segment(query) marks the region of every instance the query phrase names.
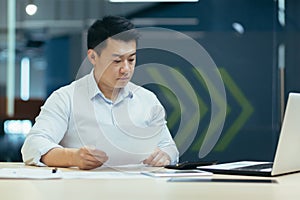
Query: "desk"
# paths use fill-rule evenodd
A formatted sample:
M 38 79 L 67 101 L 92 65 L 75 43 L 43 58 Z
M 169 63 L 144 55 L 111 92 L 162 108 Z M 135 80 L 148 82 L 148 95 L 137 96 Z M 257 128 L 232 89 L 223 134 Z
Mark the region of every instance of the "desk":
M 300 173 L 297 173 L 273 178 L 279 183 L 238 183 L 210 182 L 167 182 L 166 179 L 157 178 L 133 179 L 64 179 L 42 180 L 22 180 L 0 179 L 0 198 L 4 200 L 64 200 L 68 199 L 75 200 L 91 200 L 96 199 L 107 200 L 119 199 L 117 200 L 140 199 L 189 200 L 197 199 L 210 200 L 232 199 L 243 200 L 300 200 Z M 13 167 L 23 167 L 23 163 L 0 163 L 0 168 Z M 230 176 L 226 175 L 213 175 L 214 178 L 259 178 L 257 177 Z

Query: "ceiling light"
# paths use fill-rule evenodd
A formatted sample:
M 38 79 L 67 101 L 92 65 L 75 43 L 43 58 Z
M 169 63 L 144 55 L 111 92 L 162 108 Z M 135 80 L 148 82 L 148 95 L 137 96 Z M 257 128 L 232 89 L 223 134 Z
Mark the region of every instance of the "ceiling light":
M 35 4 L 31 3 L 27 5 L 25 9 L 27 14 L 30 15 L 34 15 L 37 11 L 37 6 Z
M 242 34 L 246 31 L 245 30 L 242 24 L 241 24 L 237 22 L 236 22 L 232 24 L 233 29 L 240 34 Z

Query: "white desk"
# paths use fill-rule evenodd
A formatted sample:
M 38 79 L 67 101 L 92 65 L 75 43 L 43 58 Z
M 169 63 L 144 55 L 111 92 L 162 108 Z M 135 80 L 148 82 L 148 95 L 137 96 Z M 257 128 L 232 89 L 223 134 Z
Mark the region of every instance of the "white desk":
M 167 182 L 166 179 L 156 178 L 134 179 L 66 179 L 44 180 L 22 180 L 0 179 L 0 199 L 7 200 L 67 200 L 65 199 L 78 200 L 106 199 L 110 200 L 115 199 L 121 200 L 126 199 L 151 199 L 190 200 L 196 199 L 211 200 L 235 199 L 240 200 L 289 200 L 300 200 L 300 173 L 297 173 L 273 178 L 279 183 L 249 183 L 227 182 Z M 22 167 L 23 163 L 0 163 L 0 168 L 13 167 Z M 214 178 L 236 178 L 240 179 L 245 178 L 262 178 L 256 177 L 233 176 L 223 175 L 213 175 Z

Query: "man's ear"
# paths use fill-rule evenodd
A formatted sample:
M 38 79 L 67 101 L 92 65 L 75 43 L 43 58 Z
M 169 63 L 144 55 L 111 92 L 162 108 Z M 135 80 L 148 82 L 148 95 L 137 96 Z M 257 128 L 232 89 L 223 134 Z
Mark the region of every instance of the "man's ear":
M 96 64 L 96 53 L 93 49 L 89 49 L 87 52 L 87 55 L 90 62 L 94 65 Z

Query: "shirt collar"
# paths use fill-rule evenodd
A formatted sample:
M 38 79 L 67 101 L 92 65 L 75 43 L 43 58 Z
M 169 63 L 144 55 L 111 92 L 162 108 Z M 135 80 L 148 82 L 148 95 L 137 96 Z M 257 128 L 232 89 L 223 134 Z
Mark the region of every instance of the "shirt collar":
M 88 76 L 88 90 L 89 98 L 92 99 L 96 97 L 97 96 L 99 96 L 107 102 L 110 103 L 112 103 L 112 101 L 106 98 L 102 92 L 99 88 L 95 79 L 94 74 L 94 69 L 93 69 Z M 130 85 L 133 84 L 129 82 L 125 87 L 121 89 L 117 99 L 116 99 L 115 103 L 117 103 L 121 101 L 126 98 L 131 98 L 133 97 L 133 93 L 132 88 Z

